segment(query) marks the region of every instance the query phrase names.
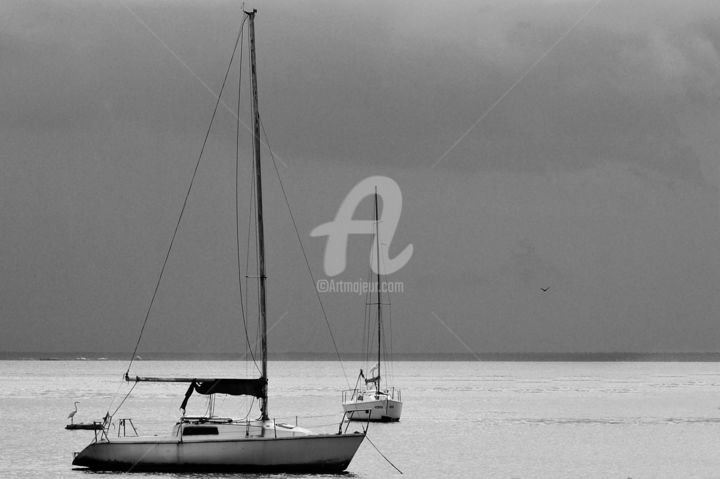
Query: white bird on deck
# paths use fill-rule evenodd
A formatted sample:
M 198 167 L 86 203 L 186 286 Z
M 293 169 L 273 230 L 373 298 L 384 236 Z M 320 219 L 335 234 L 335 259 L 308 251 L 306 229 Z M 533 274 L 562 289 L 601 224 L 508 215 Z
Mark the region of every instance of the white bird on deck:
M 71 411 L 67 417 L 71 422 L 72 425 L 73 423 L 73 419 L 78 410 L 76 405 L 80 403 L 77 401 L 75 401 L 74 404 L 74 411 Z

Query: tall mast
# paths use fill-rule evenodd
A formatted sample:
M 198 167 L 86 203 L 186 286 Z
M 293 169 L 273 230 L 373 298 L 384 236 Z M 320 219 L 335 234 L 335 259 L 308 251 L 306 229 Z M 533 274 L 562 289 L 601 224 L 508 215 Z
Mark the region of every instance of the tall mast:
M 380 260 L 379 222 L 377 186 L 375 189 L 375 193 L 374 197 L 375 205 L 375 218 L 376 232 L 375 236 L 376 242 L 376 253 L 377 269 L 376 273 L 377 277 L 377 305 L 378 327 L 378 366 L 377 375 L 376 390 L 379 394 L 381 379 L 381 354 L 382 342 L 381 344 L 382 334 L 381 285 Z
M 262 197 L 260 123 L 258 104 L 255 35 L 254 19 L 257 9 L 250 12 L 244 12 L 248 15 L 249 25 L 250 54 L 252 93 L 252 100 L 254 131 L 253 143 L 254 151 L 257 212 L 258 257 L 260 302 L 259 306 L 262 359 L 262 379 L 266 380 L 260 406 L 262 420 L 268 420 L 267 369 L 267 329 L 266 306 L 266 287 L 265 254 Z

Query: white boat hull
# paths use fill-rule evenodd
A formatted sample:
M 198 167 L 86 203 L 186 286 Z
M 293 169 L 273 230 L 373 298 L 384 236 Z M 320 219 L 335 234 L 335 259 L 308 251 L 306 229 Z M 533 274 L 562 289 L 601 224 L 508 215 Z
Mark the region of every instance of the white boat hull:
M 387 422 L 395 422 L 400 420 L 402 409 L 402 402 L 397 400 L 381 397 L 380 399 L 349 401 L 343 403 L 343 408 L 349 420 L 364 421 Z
M 350 434 L 327 434 L 276 438 L 272 437 L 238 438 L 233 439 L 185 438 L 180 442 L 177 437 L 133 437 L 92 443 L 75 457 L 73 465 L 86 467 L 93 470 L 138 471 L 264 471 L 303 472 L 338 472 L 346 469 L 364 438 L 364 433 Z

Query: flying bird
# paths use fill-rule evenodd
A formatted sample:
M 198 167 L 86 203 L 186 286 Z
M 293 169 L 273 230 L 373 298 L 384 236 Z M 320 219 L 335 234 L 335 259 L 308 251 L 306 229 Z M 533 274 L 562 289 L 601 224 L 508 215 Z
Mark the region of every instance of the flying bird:
M 74 411 L 71 411 L 67 417 L 71 422 L 72 425 L 73 423 L 73 419 L 76 414 L 78 410 L 76 405 L 80 403 L 76 401 L 75 403 L 74 401 L 74 407 L 75 407 Z
M 549 285 L 548 287 L 542 288 L 540 288 L 542 292 L 546 292 L 550 289 Z

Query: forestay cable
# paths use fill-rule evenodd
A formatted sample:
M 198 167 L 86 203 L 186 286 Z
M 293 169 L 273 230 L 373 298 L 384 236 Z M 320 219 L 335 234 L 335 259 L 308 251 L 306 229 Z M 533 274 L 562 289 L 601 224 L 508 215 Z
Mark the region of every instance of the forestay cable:
M 216 102 L 208 128 L 206 132 L 198 158 L 196 162 L 190 182 L 184 198 L 180 213 L 171 238 L 169 246 L 167 251 L 146 313 L 140 333 L 128 365 L 126 376 L 127 377 L 135 358 L 156 297 L 177 235 L 199 167 L 211 130 L 221 99 L 237 49 L 244 27 L 245 19 L 243 19 L 235 42 L 230 61 L 223 80 Z

